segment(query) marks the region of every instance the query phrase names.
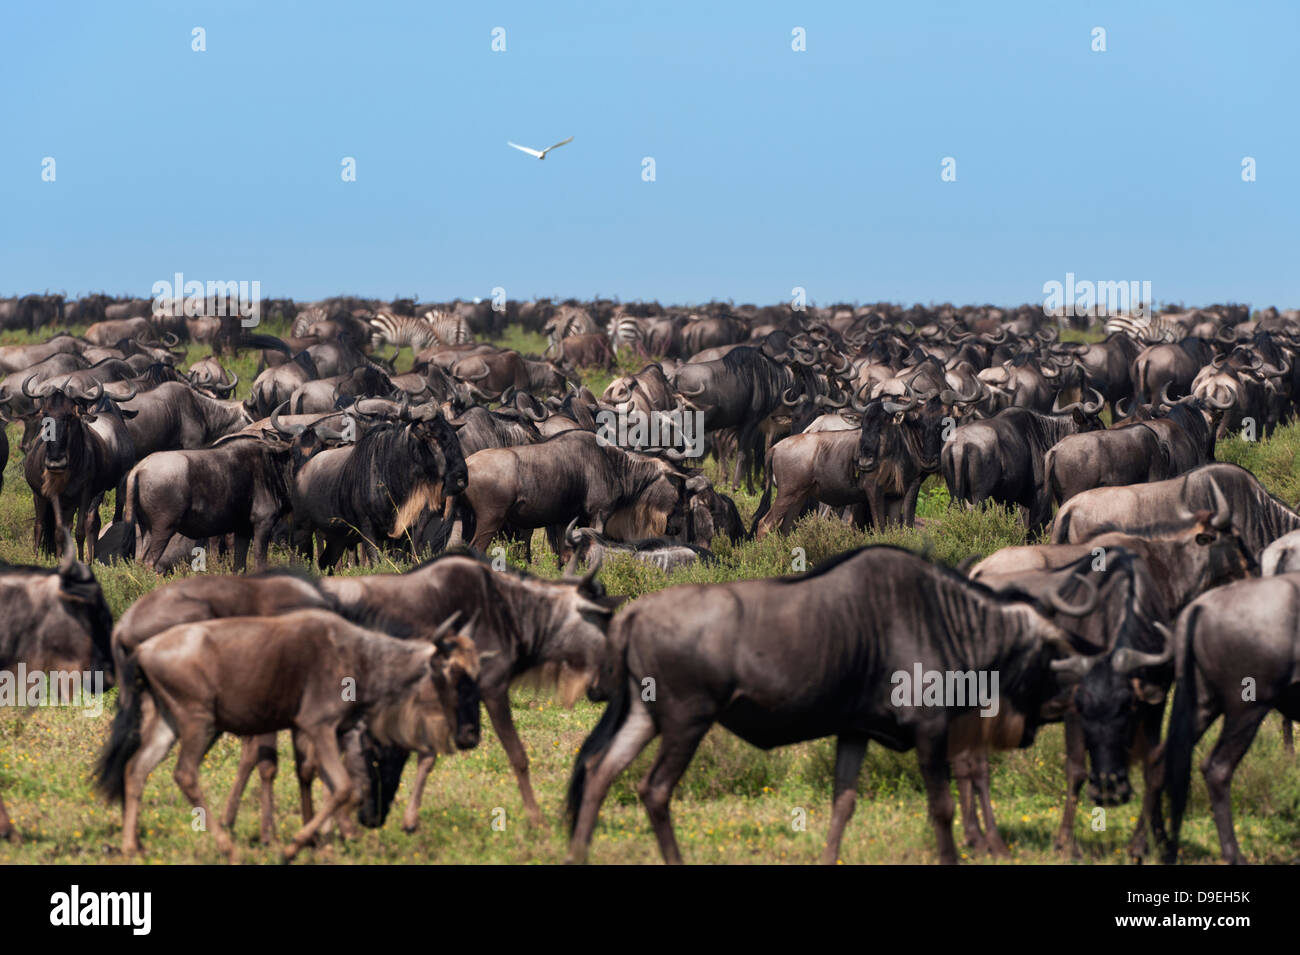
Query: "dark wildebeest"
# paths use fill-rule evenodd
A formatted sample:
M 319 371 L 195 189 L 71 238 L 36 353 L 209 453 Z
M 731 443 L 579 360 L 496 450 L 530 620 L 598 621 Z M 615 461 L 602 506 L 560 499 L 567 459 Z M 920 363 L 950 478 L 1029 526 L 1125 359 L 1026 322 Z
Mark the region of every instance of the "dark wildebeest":
M 156 568 L 175 534 L 198 540 L 234 534 L 234 568 L 240 572 L 246 567 L 248 548 L 252 545 L 255 570 L 265 569 L 271 532 L 277 520 L 288 513 L 290 500 L 289 481 L 290 456 L 287 443 L 245 435 L 233 435 L 210 448 L 155 452 L 131 469 L 125 481 L 124 535 L 136 538 L 135 555 L 147 568 Z
M 459 358 L 450 369 L 452 375 L 468 384 L 472 394 L 477 392 L 476 396 L 485 399 L 496 400 L 509 388 L 519 391 L 527 391 L 530 384 L 529 372 L 521 356 L 511 349 L 496 352 L 475 354 Z
M 1225 720 L 1218 741 L 1202 766 L 1223 857 L 1230 865 L 1245 862 L 1235 835 L 1231 804 L 1231 784 L 1235 769 L 1251 745 L 1263 719 L 1274 708 L 1287 720 L 1300 719 L 1300 679 L 1295 662 L 1300 658 L 1300 574 L 1283 575 L 1239 582 L 1204 595 L 1181 612 L 1175 630 L 1178 681 L 1164 754 L 1164 781 L 1170 796 L 1169 838 L 1164 855 L 1167 864 L 1177 860 L 1181 826 L 1189 790 L 1194 746 L 1221 713 Z
M 1196 511 L 1220 511 L 1219 496 L 1225 498 L 1234 524 L 1255 561 L 1269 544 L 1289 531 L 1300 529 L 1300 516 L 1265 489 L 1254 475 L 1236 465 L 1221 462 L 1204 465 L 1176 478 L 1142 485 L 1094 489 L 1079 494 L 1064 505 L 1056 516 L 1050 541 L 1055 544 L 1086 542 L 1097 535 L 1111 530 L 1143 535 L 1151 529 L 1186 523 Z
M 320 588 L 337 601 L 339 612 L 349 617 L 373 616 L 419 628 L 456 612 L 478 617 L 474 637 L 485 658 L 478 682 L 486 710 L 514 771 L 528 818 L 539 826 L 543 820 L 530 780 L 527 755 L 512 718 L 508 691 L 513 681 L 535 669 L 558 682 L 561 701 L 570 707 L 589 686 L 604 658 L 606 626 L 619 598 L 606 597 L 592 566 L 583 578 L 544 579 L 519 571 L 496 572 L 474 555 L 449 553 L 405 573 L 322 579 Z M 402 827 L 414 831 L 425 780 L 434 760 L 421 758 Z M 377 823 L 381 825 L 396 787 L 396 779 L 384 789 Z
M 563 528 L 575 517 L 601 534 L 607 531 L 607 522 L 618 527 L 618 537 L 648 537 L 674 533 L 669 524 L 681 515 L 688 478 L 667 462 L 650 456 L 626 452 L 593 433 L 573 430 L 562 433 L 537 444 L 481 450 L 467 458 L 468 485 L 454 506 L 459 535 L 453 530 L 454 544 L 470 532 L 473 549 L 483 551 L 502 528 Z M 557 555 L 562 544 L 558 531 L 552 543 Z
M 258 375 L 253 383 L 249 397 L 244 402 L 250 415 L 256 418 L 266 417 L 275 409 L 292 397 L 295 391 L 305 383 L 321 376 L 309 353 L 304 350 L 294 355 L 292 359 L 279 365 L 268 367 Z
M 1214 358 L 1215 352 L 1212 342 L 1190 337 L 1174 344 L 1164 343 L 1151 345 L 1143 349 L 1133 361 L 1130 371 L 1135 397 L 1146 403 L 1154 403 L 1167 387 L 1175 398 L 1190 394 L 1192 383 L 1200 370 Z
M 460 634 L 434 642 L 401 640 L 361 628 L 328 611 L 302 610 L 275 617 L 238 617 L 182 624 L 150 639 L 125 660 L 121 685 L 130 692 L 115 718 L 97 770 L 99 788 L 111 800 L 124 801 L 123 852 L 129 855 L 139 851 L 137 827 L 143 783 L 179 737 L 181 747 L 174 778 L 191 804 L 211 820 L 216 847 L 234 862 L 237 848 L 208 806 L 198 781 L 199 763 L 218 735 L 225 731 L 248 737 L 292 728 L 310 743 L 331 791 L 323 808 L 304 825 L 283 852 L 290 862 L 329 817 L 354 805 L 358 797 L 338 749 L 337 734 L 363 719 L 375 739 L 425 753 L 448 753 L 476 746 L 479 740 L 478 651 L 469 635 Z M 339 692 L 339 686 L 352 686 L 354 693 Z
M 1051 587 L 1064 569 L 1081 564 L 1108 575 L 1121 570 L 1123 578 L 1101 584 L 1101 610 L 1091 619 L 1062 625 L 1072 636 L 1117 652 L 1077 659 L 1071 666 L 1081 682 L 1074 696 L 1074 708 L 1065 716 L 1067 796 L 1056 847 L 1078 857 L 1080 850 L 1073 836 L 1073 823 L 1081 784 L 1089 778 L 1091 797 L 1101 805 L 1116 805 L 1128 799 L 1127 763 L 1140 756 L 1147 785 L 1138 824 L 1129 846 L 1130 856 L 1140 860 L 1147 847 L 1146 828 L 1149 822 L 1161 840 L 1160 817 L 1156 810 L 1155 755 L 1166 692 L 1172 679 L 1171 656 L 1157 660 L 1169 647 L 1154 625 L 1168 626 L 1183 607 L 1203 592 L 1246 575 L 1254 563 L 1238 536 L 1227 524 L 1227 514 L 1200 513 L 1188 526 L 1151 539 L 1115 533 L 1102 535 L 1083 545 L 1047 545 L 1003 549 L 972 569 L 971 577 L 1000 590 Z M 991 848 L 1000 847 L 987 794 L 987 762 L 981 752 L 970 769 L 980 791 Z M 968 793 L 963 792 L 963 818 L 969 839 L 982 840 L 973 812 L 967 817 Z M 1084 754 L 1091 756 L 1090 776 Z
M 436 410 L 431 415 L 403 421 L 378 423 L 351 445 L 318 452 L 298 468 L 291 481 L 291 499 L 296 531 L 300 544 L 311 531 L 323 540 L 318 566 L 332 569 L 348 546 L 361 543 L 370 561 L 378 560 L 378 545 L 386 538 L 398 536 L 426 509 L 440 510 L 444 495 L 457 495 L 466 488 L 467 468 L 455 431 Z
M 136 413 L 127 423 L 139 460 L 159 451 L 200 449 L 251 424 L 253 420 L 242 402 L 220 400 L 204 395 L 191 386 L 180 382 L 165 382 L 152 390 L 143 392 L 128 400 L 121 400 L 118 406 Z
M 797 381 L 803 391 L 812 391 L 807 368 L 800 365 L 797 371 L 772 359 L 759 348 L 741 345 L 717 360 L 683 365 L 673 378 L 673 387 L 685 400 L 686 407 L 704 412 L 705 431 L 711 433 L 726 429 L 737 429 L 737 457 L 731 485 L 737 486 L 743 473 L 752 492 L 753 463 L 764 460 L 764 451 L 758 439 L 769 416 L 787 409 L 783 399 L 794 401 Z
M 135 412 L 119 410 L 114 399 L 105 394 L 100 384 L 91 395 L 74 394 L 55 387 L 39 396 L 38 412 L 42 417 L 40 438 L 24 460 L 24 473 L 34 497 L 36 546 L 53 554 L 57 532 L 75 518 L 78 555 L 92 563 L 100 526 L 99 505 L 108 490 L 118 488 L 136 459 L 134 447 L 125 419 Z M 114 521 L 121 521 L 123 509 L 122 495 L 116 495 Z
M 1047 524 L 1051 517 L 1052 498 L 1044 479 L 1044 459 L 1049 449 L 1068 435 L 1104 428 L 1097 414 L 1103 406 L 1103 398 L 1095 392 L 1095 402 L 1067 407 L 1060 414 L 1044 415 L 1021 408 L 1009 408 L 986 420 L 969 422 L 958 426 L 943 446 L 941 454 L 942 473 L 953 500 L 979 505 L 987 500 L 1024 507 L 1027 527 L 1034 534 Z
M 0 675 L 17 685 L 14 668 L 23 665 L 29 673 L 47 673 L 50 698 L 66 704 L 77 701 L 80 692 L 101 691 L 114 683 L 109 643 L 113 620 L 101 589 L 90 568 L 77 560 L 72 537 L 65 534 L 63 554 L 57 569 L 27 566 L 6 566 L 0 569 L 0 606 L 4 607 L 4 621 L 0 628 Z M 0 798 L 0 838 L 16 842 L 19 838 Z M 29 687 L 24 683 L 16 686 L 20 706 Z
M 602 800 L 614 780 L 655 736 L 663 735 L 657 757 L 638 789 L 666 862 L 682 861 L 669 816 L 670 794 L 715 721 L 761 749 L 837 735 L 832 821 L 822 861 L 836 862 L 843 830 L 854 808 L 858 773 L 870 739 L 898 751 L 916 747 L 942 863 L 956 863 L 948 755 L 948 728 L 955 716 L 981 705 L 974 688 L 980 674 L 1000 673 L 997 700 L 1025 716 L 1021 743 L 1028 746 L 1040 721 L 1052 715 L 1062 690 L 1050 665 L 1054 657 L 1074 655 L 1065 633 L 1031 602 L 1004 596 L 908 552 L 881 546 L 848 552 L 801 576 L 669 588 L 637 599 L 614 618 L 598 692 L 609 697 L 608 708 L 576 757 L 567 801 L 573 827 L 568 859 L 584 861 Z M 950 674 L 947 705 L 920 705 L 920 685 L 908 694 L 899 678 L 910 680 L 915 670 Z M 952 673 L 970 677 L 953 684 Z

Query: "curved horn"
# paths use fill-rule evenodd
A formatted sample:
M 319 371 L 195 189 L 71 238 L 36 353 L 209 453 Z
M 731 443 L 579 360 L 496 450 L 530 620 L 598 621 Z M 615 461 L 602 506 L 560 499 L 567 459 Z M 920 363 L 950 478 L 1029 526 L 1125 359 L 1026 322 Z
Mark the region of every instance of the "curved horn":
M 29 376 L 22 382 L 21 390 L 25 397 L 33 399 L 41 397 L 37 394 L 32 393 L 29 389 L 30 382 L 38 376 L 34 374 Z
M 1225 411 L 1234 407 L 1235 402 L 1231 400 L 1224 402 L 1220 401 L 1218 397 L 1218 391 L 1221 390 L 1217 387 L 1206 394 L 1203 399 L 1205 403 L 1218 410 Z
M 139 393 L 138 388 L 133 384 L 128 385 L 130 390 L 128 394 L 120 396 L 110 396 L 114 402 L 124 402 L 132 400 Z M 102 384 L 101 386 L 101 394 L 102 392 Z
M 676 389 L 680 395 L 689 398 L 694 398 L 703 394 L 706 389 L 704 385 L 701 385 L 696 391 L 688 391 L 679 387 Z
M 600 569 L 603 562 L 603 553 L 590 565 L 586 574 L 584 574 L 579 583 L 579 589 L 583 589 L 590 590 L 597 574 Z
M 1159 653 L 1142 652 L 1132 648 L 1124 647 L 1115 650 L 1112 656 L 1112 667 L 1117 674 L 1125 675 L 1139 668 L 1162 666 L 1172 661 L 1174 653 L 1174 641 L 1168 628 L 1158 621 L 1153 623 L 1165 639 L 1165 648 Z
M 306 425 L 294 425 L 287 427 L 281 425 L 279 419 L 280 412 L 290 403 L 287 400 L 273 410 L 270 416 L 270 421 L 273 428 L 279 433 L 283 435 L 296 436 L 306 431 Z
M 1082 411 L 1087 414 L 1097 414 L 1101 410 L 1105 403 L 1105 397 L 1095 388 L 1088 388 L 1095 395 L 1097 400 L 1092 404 L 1082 403 Z
M 781 400 L 788 407 L 796 407 L 800 402 L 800 396 L 796 395 L 793 399 L 790 396 L 793 391 L 793 388 L 786 388 L 782 393 Z
M 104 394 L 103 382 L 95 381 L 96 390 L 93 394 L 86 396 L 82 399 L 91 404 L 98 401 Z
M 173 332 L 165 332 L 160 336 L 160 340 L 166 348 L 170 349 L 178 345 L 180 340 Z
M 1086 576 L 1076 573 L 1069 579 L 1078 578 L 1088 592 L 1082 601 L 1076 604 L 1070 604 L 1061 597 L 1060 591 L 1064 585 L 1053 590 L 1047 595 L 1048 602 L 1058 613 L 1069 616 L 1084 616 L 1096 608 L 1099 598 L 1098 590 L 1095 584 Z
M 582 538 L 575 533 L 578 518 L 576 515 L 567 526 L 565 530 L 564 540 L 571 545 L 576 545 Z
M 236 388 L 239 382 L 239 377 L 237 373 L 231 372 L 234 377 L 233 382 L 226 384 L 222 384 L 215 382 L 210 382 L 205 385 L 209 390 L 227 395 L 232 394 Z
M 1116 401 L 1114 409 L 1117 417 L 1124 418 L 1129 417 L 1129 412 L 1124 409 L 1124 402 L 1129 399 L 1125 398 L 1121 398 Z

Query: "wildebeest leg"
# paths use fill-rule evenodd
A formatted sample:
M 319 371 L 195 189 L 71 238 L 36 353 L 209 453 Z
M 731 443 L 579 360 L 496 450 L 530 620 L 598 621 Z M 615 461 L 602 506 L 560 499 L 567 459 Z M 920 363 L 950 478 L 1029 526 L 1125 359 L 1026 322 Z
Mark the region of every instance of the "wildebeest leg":
M 960 812 L 966 846 L 975 849 L 983 849 L 985 845 L 984 835 L 979 826 L 979 820 L 974 798 L 973 779 L 974 771 L 972 750 L 964 749 L 950 756 L 950 764 L 957 782 Z
M 10 842 L 16 844 L 19 840 L 17 831 L 13 826 L 4 805 L 2 797 L 0 799 L 0 838 L 6 839 Z
M 1009 849 L 1001 837 L 994 817 L 990 789 L 990 773 L 987 749 L 982 749 L 975 753 L 973 763 L 974 787 L 979 797 L 979 801 L 983 816 L 986 841 L 984 848 L 995 857 L 1010 857 Z
M 1129 856 L 1134 861 L 1140 863 L 1148 851 L 1147 828 L 1149 823 L 1159 845 L 1166 842 L 1160 808 L 1160 795 L 1163 789 L 1163 762 L 1157 762 L 1154 755 L 1159 748 L 1160 725 L 1163 719 L 1164 709 L 1163 702 L 1158 706 L 1144 705 L 1134 749 L 1140 753 L 1143 765 L 1144 789 L 1141 811 L 1138 818 L 1137 825 L 1129 845 Z
M 246 569 L 247 559 L 247 555 L 250 543 L 250 538 L 246 535 L 236 533 L 234 543 L 234 569 L 236 573 L 241 573 Z
M 597 763 L 588 766 L 586 780 L 566 859 L 567 863 L 580 863 L 585 861 L 601 804 L 614 780 L 621 774 L 658 733 L 648 709 L 637 694 L 633 696 L 629 715 Z
M 1281 726 L 1282 738 L 1284 749 L 1287 755 L 1293 757 L 1295 756 L 1295 747 L 1294 743 L 1292 721 L 1283 716 Z
M 1230 793 L 1231 781 L 1237 765 L 1248 750 L 1261 723 L 1269 710 L 1263 706 L 1256 706 L 1244 711 L 1226 713 L 1219 739 L 1202 767 L 1224 859 L 1228 864 L 1240 864 L 1244 861 L 1234 833 Z
M 266 570 L 269 542 L 273 527 L 273 521 L 267 520 L 255 525 L 252 544 L 253 548 L 255 572 L 260 572 Z
M 273 837 L 274 811 L 274 797 L 273 786 L 278 768 L 274 734 L 266 734 L 258 736 L 241 738 L 241 752 L 235 780 L 223 816 L 223 825 L 233 834 L 240 801 L 254 767 L 258 770 L 260 781 L 261 819 L 260 824 L 260 841 L 264 844 L 269 844 Z
M 957 852 L 952 830 L 954 809 L 950 785 L 950 772 L 947 754 L 946 730 L 933 736 L 918 736 L 916 745 L 918 760 L 926 787 L 930 819 L 936 835 L 939 859 L 942 864 L 957 865 Z
M 152 771 L 166 756 L 176 738 L 176 734 L 159 712 L 151 696 L 145 692 L 141 701 L 142 716 L 141 725 L 141 746 L 126 764 L 124 781 L 123 853 L 129 855 L 139 852 L 138 825 L 141 797 L 145 782 Z
M 659 728 L 662 737 L 659 750 L 649 772 L 638 785 L 638 793 L 645 807 L 665 862 L 669 864 L 682 864 L 682 859 L 672 826 L 669 805 L 673 790 L 688 766 L 696 750 L 712 724 L 712 719 L 677 717 L 667 725 Z
M 173 776 L 176 783 L 193 807 L 199 809 L 201 824 L 205 826 L 210 825 L 218 850 L 227 856 L 231 863 L 236 862 L 236 848 L 220 821 L 210 811 L 199 783 L 198 772 L 202 759 L 217 733 L 209 719 L 203 719 L 181 728 L 180 749 Z
M 1075 711 L 1069 711 L 1064 718 L 1067 794 L 1061 822 L 1055 842 L 1055 848 L 1060 852 L 1069 854 L 1072 858 L 1080 858 L 1082 854 L 1074 833 L 1074 822 L 1081 788 L 1087 776 L 1085 743 L 1080 719 Z
M 528 756 L 514 724 L 507 692 L 482 694 L 482 699 L 494 729 L 505 750 L 516 778 L 527 815 L 531 824 L 538 827 L 543 823 L 543 817 L 531 785 Z
M 88 538 L 86 546 L 86 560 L 87 564 L 93 564 L 95 551 L 101 527 L 101 521 L 99 513 L 99 504 L 102 500 L 102 494 L 89 506 L 85 519 Z
M 295 762 L 295 772 L 299 783 L 300 797 L 300 807 L 304 827 L 315 815 L 312 796 L 312 784 L 317 771 L 315 756 L 308 738 L 294 731 L 292 738 Z
M 402 826 L 403 831 L 410 833 L 415 832 L 418 826 L 418 813 L 424 790 L 428 777 L 434 766 L 437 758 L 436 754 L 420 754 L 417 761 L 416 775 L 412 791 L 405 810 Z
M 844 830 L 855 809 L 858 779 L 863 759 L 867 750 L 868 740 L 865 736 L 841 735 L 837 738 L 832 803 L 832 814 L 826 845 L 821 858 L 823 864 L 835 864 L 839 857 L 839 851 Z
M 325 822 L 339 811 L 348 812 L 356 801 L 357 795 L 348 776 L 339 752 L 334 725 L 300 730 L 311 744 L 329 789 L 329 794 L 322 809 L 312 817 L 294 837 L 290 845 L 284 848 L 284 861 L 289 862 L 306 845 Z

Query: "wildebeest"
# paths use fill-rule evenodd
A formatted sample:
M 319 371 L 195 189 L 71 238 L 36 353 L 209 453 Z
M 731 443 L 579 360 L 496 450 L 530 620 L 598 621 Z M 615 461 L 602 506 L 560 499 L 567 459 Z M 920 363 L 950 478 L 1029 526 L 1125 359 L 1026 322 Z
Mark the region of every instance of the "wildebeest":
M 139 459 L 160 451 L 201 449 L 223 436 L 236 432 L 252 423 L 246 407 L 240 401 L 222 401 L 203 394 L 190 385 L 178 382 L 166 382 L 154 389 L 120 401 L 118 406 L 135 413 L 126 423 Z
M 631 541 L 613 541 L 589 528 L 578 528 L 576 517 L 565 531 L 565 542 L 572 550 L 574 560 L 589 564 L 598 563 L 613 554 L 625 554 L 640 562 L 654 565 L 667 572 L 700 561 L 706 563 L 711 563 L 715 559 L 707 549 L 691 544 L 682 543 L 664 538 L 655 538 Z
M 1081 682 L 1074 694 L 1074 708 L 1065 716 L 1067 797 L 1056 847 L 1079 855 L 1072 831 L 1080 786 L 1088 777 L 1093 798 L 1103 805 L 1114 805 L 1128 798 L 1127 764 L 1133 756 L 1141 756 L 1147 785 L 1138 824 L 1128 849 L 1139 860 L 1146 850 L 1146 828 L 1149 821 L 1158 836 L 1162 833 L 1156 802 L 1154 748 L 1158 742 L 1165 695 L 1173 676 L 1169 645 L 1154 630 L 1172 625 L 1176 613 L 1201 593 L 1246 575 L 1254 563 L 1237 533 L 1229 526 L 1227 510 L 1217 514 L 1200 512 L 1189 524 L 1158 537 L 1142 538 L 1116 533 L 1102 535 L 1082 545 L 1048 545 L 1006 548 L 972 568 L 972 578 L 1002 591 L 1057 587 L 1059 576 L 1079 567 L 1101 574 L 1099 609 L 1091 618 L 1061 623 L 1075 640 L 1106 648 L 1108 653 L 1075 659 L 1070 665 Z M 987 792 L 987 767 L 981 754 L 973 766 L 976 785 L 980 786 L 990 842 L 999 847 Z M 980 831 L 962 807 L 969 838 L 981 840 Z M 1091 774 L 1085 762 L 1085 752 L 1091 756 Z
M 101 691 L 115 682 L 110 653 L 110 637 L 113 621 L 102 591 L 90 568 L 77 560 L 72 537 L 65 533 L 62 557 L 57 569 L 29 566 L 0 566 L 0 604 L 4 609 L 4 619 L 0 626 L 0 679 L 25 697 L 29 685 L 18 685 L 14 669 L 22 664 L 30 674 L 45 673 L 49 681 L 48 694 L 65 703 L 74 701 L 79 692 Z M 18 836 L 0 798 L 0 839 L 18 840 Z
M 289 862 L 333 813 L 348 810 L 358 799 L 339 752 L 336 734 L 362 718 L 375 739 L 425 753 L 448 753 L 476 746 L 479 740 L 478 651 L 470 636 L 459 634 L 433 642 L 400 640 L 355 626 L 329 611 L 304 610 L 273 617 L 237 617 L 182 624 L 150 639 L 124 660 L 121 685 L 130 692 L 115 718 L 97 770 L 98 785 L 107 798 L 124 801 L 123 852 L 130 855 L 139 850 L 137 829 L 142 790 L 147 777 L 179 738 L 181 746 L 174 778 L 186 797 L 209 820 L 218 850 L 234 861 L 237 849 L 215 814 L 210 812 L 197 776 L 201 760 L 220 732 L 254 736 L 292 728 L 310 743 L 331 790 L 322 809 L 303 826 L 283 852 Z M 349 684 L 355 693 L 338 691 Z
M 1186 523 L 1195 511 L 1222 512 L 1224 502 L 1249 551 L 1256 561 L 1266 546 L 1284 534 L 1300 528 L 1300 515 L 1268 492 L 1253 474 L 1236 465 L 1219 462 L 1198 467 L 1177 478 L 1135 486 L 1098 488 L 1080 493 L 1065 504 L 1056 515 L 1051 534 L 1051 543 L 1083 543 L 1104 532 L 1117 530 L 1140 535 L 1151 529 Z
M 1288 720 L 1300 719 L 1300 679 L 1295 662 L 1300 658 L 1300 575 L 1284 574 L 1272 577 L 1242 581 L 1206 594 L 1189 605 L 1179 616 L 1175 632 L 1178 679 L 1164 754 L 1165 787 L 1170 797 L 1169 837 L 1164 853 L 1167 864 L 1176 861 L 1189 788 L 1193 748 L 1219 715 L 1225 719 L 1218 741 L 1202 766 L 1224 861 L 1235 865 L 1245 861 L 1233 830 L 1231 784 L 1236 767 L 1252 743 L 1260 725 L 1270 710 L 1276 709 Z
M 651 456 L 626 452 L 593 433 L 569 430 L 537 444 L 481 450 L 467 458 L 468 485 L 457 502 L 457 521 L 472 538 L 472 549 L 484 551 L 494 536 L 507 525 L 516 528 L 564 528 L 574 517 L 599 533 L 606 532 L 606 523 L 614 520 L 631 528 L 631 533 L 616 536 L 650 537 L 670 533 L 671 520 L 681 518 L 687 478 L 671 465 Z M 558 554 L 558 532 L 554 544 Z
M 1027 525 L 1032 533 L 1046 525 L 1051 516 L 1051 496 L 1045 483 L 1044 457 L 1054 445 L 1068 435 L 1103 429 L 1097 414 L 1104 403 L 1098 393 L 1094 402 L 1058 409 L 1066 413 L 1045 415 L 1021 408 L 1008 408 L 990 419 L 959 425 L 942 447 L 941 458 L 942 473 L 953 500 L 979 505 L 986 500 L 1020 505 L 1025 511 Z
M 291 497 L 296 533 L 301 541 L 312 531 L 322 539 L 319 566 L 331 569 L 349 545 L 362 544 L 371 561 L 378 558 L 378 544 L 390 536 L 400 536 L 414 519 L 428 507 L 439 508 L 445 495 L 456 495 L 465 489 L 467 478 L 466 464 L 456 434 L 438 411 L 412 420 L 378 423 L 351 445 L 317 452 L 296 470 L 291 483 Z
M 1025 715 L 1024 744 L 1061 690 L 1050 665 L 1055 657 L 1075 655 L 1064 632 L 1030 602 L 1008 598 L 905 551 L 883 546 L 848 552 L 801 576 L 675 587 L 638 598 L 613 619 L 599 691 L 610 698 L 606 711 L 576 757 L 568 798 L 572 832 L 568 860 L 584 861 L 602 800 L 614 780 L 655 736 L 662 736 L 657 758 L 638 788 L 666 862 L 682 861 L 668 813 L 672 791 L 708 730 L 716 722 L 763 749 L 836 734 L 837 738 L 833 814 L 823 862 L 833 863 L 855 802 L 857 774 L 871 738 L 894 750 L 917 749 L 942 863 L 955 863 L 947 740 L 950 720 L 977 704 L 972 683 L 979 674 L 1000 673 L 999 704 Z M 971 674 L 959 700 L 917 706 L 918 698 L 898 698 L 900 672 L 908 677 L 916 670 Z M 655 703 L 642 691 L 653 680 Z
M 338 611 L 348 617 L 374 616 L 420 628 L 459 611 L 469 617 L 479 614 L 474 637 L 485 658 L 478 682 L 485 708 L 510 762 L 530 821 L 539 825 L 543 819 L 530 780 L 527 755 L 514 724 L 508 695 L 512 681 L 535 670 L 558 681 L 561 701 L 570 706 L 587 688 L 604 659 L 608 619 L 621 598 L 606 597 L 595 577 L 599 565 L 593 565 L 584 576 L 552 580 L 535 577 L 523 571 L 495 571 L 480 557 L 455 552 L 442 555 L 406 573 L 324 578 L 319 586 L 337 601 Z M 432 756 L 421 759 L 402 827 L 413 831 L 425 780 L 433 764 Z M 378 820 L 381 824 L 395 787 L 395 781 L 384 789 Z
M 155 452 L 132 468 L 125 481 L 124 534 L 136 540 L 135 555 L 147 567 L 156 568 L 174 534 L 197 539 L 235 534 L 234 566 L 237 571 L 244 569 L 251 542 L 256 571 L 265 569 L 271 532 L 277 519 L 287 513 L 290 501 L 289 478 L 290 455 L 287 444 L 245 435 L 235 435 L 210 448 Z
M 39 439 L 24 461 L 24 475 L 32 490 L 35 507 L 35 535 L 37 546 L 52 554 L 57 531 L 75 521 L 78 556 L 92 562 L 100 525 L 98 506 L 106 491 L 119 487 L 137 457 L 125 419 L 135 413 L 121 410 L 100 384 L 89 396 L 53 387 L 41 395 L 38 410 L 43 419 Z M 123 503 L 120 493 L 115 503 L 114 521 L 122 519 Z

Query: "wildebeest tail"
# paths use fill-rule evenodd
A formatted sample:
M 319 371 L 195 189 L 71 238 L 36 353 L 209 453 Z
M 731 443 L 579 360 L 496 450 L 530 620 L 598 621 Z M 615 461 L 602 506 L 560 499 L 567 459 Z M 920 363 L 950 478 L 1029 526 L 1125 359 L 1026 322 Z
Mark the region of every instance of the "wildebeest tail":
M 240 338 L 239 346 L 243 348 L 255 348 L 278 351 L 286 355 L 292 354 L 292 349 L 288 344 L 279 338 L 271 335 L 245 332 Z
M 96 786 L 108 801 L 120 802 L 124 799 L 126 766 L 141 746 L 142 698 L 141 690 L 145 688 L 145 677 L 134 654 L 130 654 L 122 661 L 119 672 L 119 691 L 118 708 L 111 727 L 110 736 L 101 753 L 95 770 Z
M 770 509 L 771 495 L 773 484 L 772 448 L 769 448 L 764 458 L 764 468 L 766 473 L 764 490 L 748 536 L 752 539 L 756 534 L 760 522 Z
M 1063 495 L 1063 490 L 1060 485 L 1059 478 L 1054 468 L 1055 458 L 1055 446 L 1048 449 L 1043 460 L 1044 475 L 1047 483 L 1050 502 L 1058 505 L 1064 502 Z
M 1172 707 L 1168 734 L 1164 749 L 1165 772 L 1165 791 L 1169 794 L 1170 816 L 1165 858 L 1166 863 L 1173 863 L 1177 857 L 1181 824 L 1188 798 L 1195 737 L 1195 725 L 1197 706 L 1197 683 L 1194 644 L 1195 623 L 1200 611 L 1196 608 L 1190 611 L 1179 620 L 1175 639 L 1183 657 L 1178 668 L 1179 678 Z M 1158 803 L 1155 811 L 1161 811 Z
M 632 692 L 626 668 L 626 645 L 617 648 L 612 645 L 607 652 L 611 654 L 617 654 L 617 659 L 612 662 L 618 674 L 602 717 L 582 745 L 576 757 L 567 793 L 567 811 L 570 833 L 575 829 L 585 790 L 588 765 L 606 752 L 616 735 L 628 718 L 632 702 Z

